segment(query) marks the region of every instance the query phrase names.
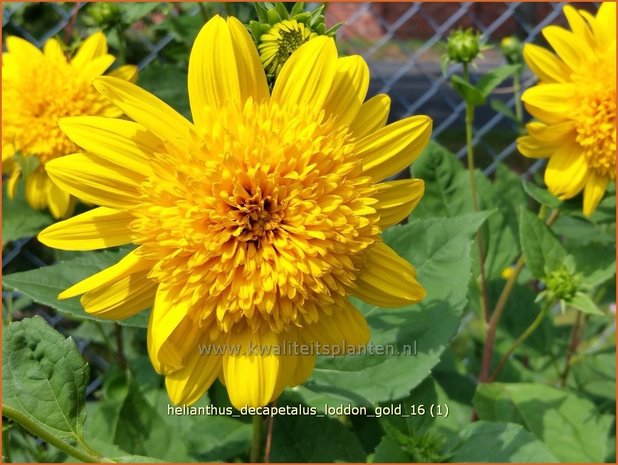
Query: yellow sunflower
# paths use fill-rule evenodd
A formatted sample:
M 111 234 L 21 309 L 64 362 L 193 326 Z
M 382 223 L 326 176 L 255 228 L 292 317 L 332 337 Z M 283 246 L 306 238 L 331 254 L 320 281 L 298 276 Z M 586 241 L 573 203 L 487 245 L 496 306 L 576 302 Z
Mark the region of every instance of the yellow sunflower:
M 417 115 L 385 126 L 391 100 L 382 94 L 363 103 L 369 84 L 368 66 L 359 55 L 339 59 L 333 39 L 319 36 L 299 48 L 284 65 L 270 96 L 258 53 L 244 26 L 236 19 L 215 16 L 199 32 L 190 55 L 188 85 L 193 124 L 151 94 L 134 85 L 112 77 L 98 78 L 94 85 L 136 122 L 94 117 L 63 118 L 61 128 L 86 152 L 56 159 L 46 165 L 48 173 L 57 184 L 78 197 L 101 207 L 45 229 L 38 238 L 49 246 L 70 250 L 91 250 L 131 243 L 139 246 L 119 262 L 61 293 L 60 299 L 80 295 L 85 311 L 103 318 L 121 319 L 152 306 L 148 329 L 148 353 L 155 369 L 166 377 L 167 390 L 174 404 L 193 404 L 218 377 L 226 385 L 233 406 L 262 406 L 278 397 L 284 387 L 298 385 L 310 377 L 316 354 L 306 352 L 317 343 L 347 348 L 367 344 L 370 332 L 363 316 L 348 300 L 350 293 L 378 306 L 396 307 L 418 302 L 425 295 L 412 266 L 381 241 L 380 231 L 406 218 L 425 192 L 421 179 L 381 182 L 412 163 L 430 138 L 431 119 Z
M 26 199 L 33 208 L 42 210 L 48 207 L 54 218 L 69 217 L 74 208 L 74 198 L 50 181 L 43 166 L 51 160 L 74 152 L 78 149 L 62 132 L 58 126 L 59 119 L 66 116 L 91 115 L 118 117 L 122 113 L 92 86 L 92 80 L 102 75 L 114 62 L 115 57 L 107 53 L 107 42 L 103 33 L 97 32 L 85 40 L 72 59 L 67 59 L 59 41 L 55 39 L 48 40 L 42 52 L 32 44 L 20 38 L 11 36 L 6 39 L 7 52 L 2 55 L 2 147 L 3 173 L 11 173 L 7 186 L 9 196 L 13 198 L 17 180 L 24 173 Z M 125 80 L 133 80 L 137 75 L 137 67 L 126 64 L 109 74 Z M 25 164 L 35 168 L 23 172 Z M 34 164 L 25 162 L 30 157 L 36 160 Z
M 602 4 L 596 16 L 566 5 L 564 12 L 571 30 L 552 25 L 543 29 L 543 35 L 557 54 L 535 45 L 526 44 L 523 51 L 524 57 L 529 67 L 540 78 L 540 83 L 524 92 L 522 99 L 527 109 L 537 120 L 527 125 L 528 135 L 518 138 L 518 149 L 523 155 L 534 158 L 549 158 L 545 176 L 545 183 L 552 194 L 562 199 L 572 198 L 584 190 L 583 211 L 587 217 L 593 213 L 602 197 L 610 180 L 615 181 L 616 142 L 616 3 L 607 2 Z

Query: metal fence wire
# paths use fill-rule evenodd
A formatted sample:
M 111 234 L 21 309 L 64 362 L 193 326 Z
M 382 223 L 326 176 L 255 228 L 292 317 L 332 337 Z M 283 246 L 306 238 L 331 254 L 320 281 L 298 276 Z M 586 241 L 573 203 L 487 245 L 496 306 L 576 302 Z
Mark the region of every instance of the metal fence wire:
M 359 54 L 365 58 L 371 69 L 370 95 L 381 92 L 388 93 L 393 101 L 391 118 L 395 119 L 414 114 L 427 114 L 434 119 L 433 137 L 461 157 L 466 153 L 463 132 L 464 105 L 449 86 L 450 75 L 462 71 L 456 66 L 450 66 L 443 74 L 439 63 L 446 38 L 451 31 L 458 27 L 473 27 L 480 31 L 487 45 L 496 45 L 506 35 L 514 35 L 524 42 L 544 42 L 540 37 L 540 30 L 549 24 L 563 22 L 561 11 L 565 3 L 523 3 L 519 2 L 465 3 L 378 3 L 374 2 L 348 3 L 327 3 L 327 26 L 339 22 L 344 23 L 337 33 L 339 47 L 347 54 Z M 481 164 L 490 175 L 499 163 L 506 160 L 520 166 L 525 176 L 539 169 L 543 161 L 527 165 L 516 159 L 515 137 L 517 129 L 509 118 L 486 105 L 478 109 L 475 124 L 475 144 L 482 156 Z M 55 18 L 51 18 L 49 28 L 37 36 L 26 27 L 23 17 L 17 22 L 17 14 L 26 4 L 3 5 L 3 29 L 9 29 L 40 46 L 49 38 L 62 33 L 71 23 L 73 14 L 85 7 L 86 2 L 70 5 L 48 4 Z M 174 36 L 169 33 L 155 41 L 141 37 L 146 53 L 137 64 L 143 71 L 168 47 L 174 47 Z M 495 46 L 486 52 L 484 58 L 477 62 L 476 75 L 505 62 Z M 492 97 L 500 100 L 510 108 L 514 109 L 514 100 L 509 81 L 505 81 Z M 528 72 L 524 72 L 522 85 L 524 89 L 535 83 L 535 77 Z M 186 15 L 199 15 L 200 9 L 194 4 L 182 12 Z M 211 12 L 219 9 L 225 14 L 228 6 L 213 3 Z M 169 9 L 167 14 L 179 14 L 177 9 Z M 583 4 L 584 8 L 591 9 L 591 4 Z
M 524 42 L 543 42 L 540 33 L 542 28 L 552 23 L 563 24 L 561 11 L 565 3 L 523 3 L 515 2 L 475 3 L 363 3 L 329 3 L 326 9 L 327 27 L 341 21 L 345 24 L 337 31 L 338 46 L 346 54 L 360 54 L 368 63 L 371 71 L 370 96 L 377 93 L 388 93 L 392 99 L 391 119 L 395 119 L 414 114 L 426 114 L 434 119 L 433 137 L 462 158 L 465 153 L 464 124 L 464 105 L 450 87 L 449 76 L 462 70 L 452 65 L 443 74 L 440 61 L 447 35 L 457 27 L 474 27 L 481 32 L 487 45 L 496 45 L 506 35 L 514 35 Z M 500 162 L 507 162 L 527 177 L 540 169 L 542 161 L 528 164 L 516 152 L 515 140 L 518 128 L 509 118 L 485 105 L 477 110 L 474 129 L 476 145 L 484 155 L 480 164 L 487 174 L 492 174 Z M 17 34 L 40 47 L 51 37 L 62 36 L 71 25 L 76 13 L 81 14 L 88 5 L 83 2 L 70 4 L 47 3 L 46 7 L 45 31 L 28 28 L 28 18 L 22 13 L 33 4 L 23 3 L 2 4 L 3 33 Z M 167 33 L 153 40 L 140 35 L 144 51 L 138 63 L 140 70 L 145 70 L 178 40 L 172 33 Z M 26 238 L 12 244 L 3 254 L 3 268 L 19 255 L 30 261 L 33 267 L 41 266 L 40 260 L 25 248 L 31 238 Z M 487 51 L 473 72 L 473 76 L 506 62 L 495 48 Z M 177 4 L 162 4 L 166 15 L 198 16 L 201 12 L 198 4 L 189 4 L 180 9 Z M 90 340 L 78 340 L 78 348 L 102 373 L 107 367 L 107 362 L 89 350 Z M 500 100 L 514 110 L 514 99 L 510 81 L 505 81 L 492 96 Z M 51 325 L 63 331 L 62 315 L 43 314 Z M 535 83 L 537 79 L 529 72 L 524 72 L 522 82 L 523 89 Z M 219 11 L 224 14 L 230 11 L 229 5 L 209 4 L 210 12 Z M 96 375 L 88 388 L 89 394 L 101 385 L 101 377 Z M 583 9 L 595 8 L 590 4 L 582 4 Z M 11 293 L 3 292 L 5 298 Z

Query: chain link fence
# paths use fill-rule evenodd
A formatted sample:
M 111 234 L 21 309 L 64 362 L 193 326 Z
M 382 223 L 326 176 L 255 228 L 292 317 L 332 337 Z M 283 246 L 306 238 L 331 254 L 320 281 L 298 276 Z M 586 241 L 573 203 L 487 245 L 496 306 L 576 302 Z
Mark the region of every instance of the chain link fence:
M 449 81 L 451 74 L 462 72 L 458 66 L 450 66 L 443 74 L 439 60 L 444 51 L 443 45 L 449 33 L 457 27 L 473 27 L 482 32 L 486 43 L 496 46 L 505 35 L 514 35 L 524 42 L 541 42 L 540 33 L 542 28 L 552 23 L 562 23 L 562 3 L 439 3 L 363 3 L 328 3 L 327 8 L 327 25 L 344 22 L 337 34 L 339 47 L 345 54 L 358 54 L 364 57 L 371 69 L 370 95 L 387 92 L 393 100 L 391 118 L 395 119 L 414 114 L 426 114 L 434 119 L 433 137 L 462 158 L 465 153 L 464 122 L 464 105 L 450 87 Z M 32 4 L 22 3 L 2 4 L 2 33 L 19 35 L 40 47 L 50 38 L 56 36 L 67 39 L 76 27 L 75 20 L 91 6 L 85 2 L 67 4 L 47 3 L 34 10 Z M 507 162 L 527 177 L 540 169 L 543 161 L 531 163 L 516 153 L 515 139 L 519 128 L 510 118 L 486 105 L 477 110 L 474 142 L 481 156 L 480 164 L 490 176 L 500 162 Z M 135 34 L 141 45 L 138 58 L 135 62 L 143 72 L 157 60 L 165 60 L 164 54 L 177 45 L 178 35 L 169 31 L 153 35 Z M 199 22 L 205 11 L 205 5 L 168 3 L 151 10 L 147 15 L 156 15 L 154 23 L 167 16 L 192 17 Z M 3 269 L 19 256 L 33 267 L 45 265 L 29 248 L 31 237 L 10 244 L 3 252 Z M 495 48 L 487 51 L 473 72 L 474 79 L 485 70 L 504 64 L 504 59 Z M 89 349 L 90 341 L 77 339 L 78 348 L 101 374 L 107 369 L 108 362 Z M 501 100 L 509 109 L 514 109 L 515 98 L 511 82 L 505 81 L 491 97 Z M 229 4 L 208 4 L 208 13 L 237 13 Z M 63 315 L 49 314 L 41 310 L 40 314 L 54 327 L 63 328 Z M 29 27 L 32 15 L 46 14 L 43 26 Z M 525 70 L 522 81 L 523 90 L 535 83 L 537 79 Z M 101 377 L 96 375 L 86 391 L 92 394 L 101 384 Z M 251 5 L 245 4 L 241 12 L 245 17 L 251 10 Z M 139 29 L 142 19 L 137 19 L 130 29 Z M 3 299 L 18 297 L 3 291 Z M 583 8 L 592 9 L 592 4 L 583 4 Z

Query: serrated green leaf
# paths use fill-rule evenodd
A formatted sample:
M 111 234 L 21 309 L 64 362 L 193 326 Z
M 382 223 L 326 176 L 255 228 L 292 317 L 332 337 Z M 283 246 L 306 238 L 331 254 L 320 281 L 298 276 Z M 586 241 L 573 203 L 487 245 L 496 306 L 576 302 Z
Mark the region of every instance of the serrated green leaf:
M 481 77 L 475 86 L 476 90 L 485 98 L 503 81 L 508 77 L 514 74 L 519 69 L 520 65 L 504 65 L 486 73 Z
M 36 316 L 9 325 L 3 335 L 3 365 L 2 382 L 3 404 L 24 415 L 39 428 L 50 435 L 75 446 L 83 446 L 83 425 L 86 417 L 85 404 L 85 392 L 89 377 L 89 366 L 83 361 L 72 340 L 66 339 L 59 333 L 48 325 L 41 317 Z
M 543 384 L 513 383 L 492 383 L 479 385 L 474 401 L 480 419 L 485 420 L 519 423 L 546 445 L 550 452 L 563 462 L 602 462 L 606 460 L 607 440 L 614 420 L 611 416 L 598 414 L 594 404 L 588 400 L 577 396 L 565 390 Z
M 312 376 L 300 390 L 308 402 L 320 406 L 328 398 L 360 405 L 369 405 L 404 397 L 427 377 L 432 369 L 439 361 L 440 355 L 458 328 L 460 315 L 465 305 L 471 266 L 470 249 L 472 236 L 487 217 L 486 211 L 459 217 L 415 221 L 403 226 L 394 227 L 384 233 L 384 240 L 400 255 L 415 265 L 417 270 L 417 278 L 427 291 L 427 298 L 417 305 L 396 309 L 382 309 L 359 301 L 358 306 L 365 315 L 372 330 L 372 343 L 396 347 L 400 354 L 392 356 L 370 355 L 347 357 L 321 358 Z M 407 346 L 418 348 L 416 355 L 402 355 Z
M 559 208 L 563 202 L 561 200 L 555 197 L 545 189 L 537 186 L 533 183 L 522 179 L 522 184 L 524 189 L 527 194 L 539 203 L 547 206 L 551 208 Z
M 483 462 L 506 463 L 556 463 L 560 461 L 549 451 L 545 445 L 519 425 L 510 423 L 499 423 L 483 421 L 478 421 L 467 426 L 462 430 L 459 436 L 460 441 L 448 450 L 450 462 Z
M 520 238 L 522 250 L 527 266 L 533 276 L 540 279 L 544 278 L 546 274 L 546 269 L 550 271 L 554 270 L 564 263 L 567 255 L 566 251 L 560 242 L 544 223 L 539 218 L 522 207 L 519 214 L 520 224 Z
M 567 243 L 567 252 L 574 257 L 577 271 L 582 274 L 582 284 L 592 287 L 602 284 L 616 275 L 615 245 L 608 245 L 596 243 L 585 244 Z
M 492 109 L 498 113 L 502 114 L 513 121 L 517 120 L 516 116 L 512 109 L 509 107 L 501 100 L 495 98 L 490 100 L 490 105 Z
M 337 462 L 364 462 L 365 454 L 358 439 L 343 423 L 332 418 L 320 418 L 313 416 L 304 416 L 279 416 L 274 423 L 273 436 L 276 440 L 272 440 L 270 460 L 274 462 L 301 462 L 305 463 L 318 462 L 328 463 Z
M 451 84 L 453 88 L 465 102 L 471 105 L 475 106 L 479 106 L 485 103 L 485 97 L 477 88 L 461 77 L 457 75 L 451 75 Z
M 597 306 L 593 301 L 591 297 L 579 291 L 571 300 L 566 302 L 571 306 L 579 310 L 584 313 L 594 315 L 605 315 Z
M 57 298 L 58 294 L 78 282 L 116 263 L 126 254 L 126 251 L 109 251 L 85 253 L 76 258 L 58 263 L 54 265 L 24 272 L 16 273 L 3 277 L 3 284 L 6 288 L 20 292 L 38 302 L 67 315 L 79 319 L 86 319 L 98 321 L 106 321 L 89 314 L 84 311 L 77 297 L 71 299 L 59 301 Z M 126 320 L 119 321 L 120 324 L 128 326 L 147 327 L 148 312 L 142 312 Z

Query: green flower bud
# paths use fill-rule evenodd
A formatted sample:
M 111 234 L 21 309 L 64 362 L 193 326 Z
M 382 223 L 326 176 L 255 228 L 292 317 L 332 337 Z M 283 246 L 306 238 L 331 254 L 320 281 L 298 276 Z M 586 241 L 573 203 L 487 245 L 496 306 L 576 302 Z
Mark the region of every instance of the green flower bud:
M 88 9 L 88 21 L 85 21 L 90 25 L 98 27 L 102 29 L 109 29 L 115 27 L 121 20 L 121 12 L 117 5 L 113 3 L 102 2 L 98 2 L 90 5 Z
M 513 36 L 508 36 L 503 38 L 500 44 L 500 50 L 503 55 L 509 64 L 517 64 L 522 62 L 522 44 L 517 37 Z
M 449 61 L 463 64 L 472 62 L 480 54 L 484 47 L 481 40 L 481 36 L 480 32 L 469 29 L 465 30 L 459 29 L 451 32 L 447 40 L 447 56 Z
M 337 24 L 333 28 L 326 29 L 323 11 L 324 4 L 310 11 L 304 11 L 304 4 L 300 2 L 295 4 L 289 13 L 282 2 L 274 3 L 255 3 L 259 21 L 250 21 L 249 27 L 259 52 L 262 63 L 272 85 L 272 83 L 287 60 L 295 50 L 308 41 L 320 35 L 333 36 L 341 24 Z
M 581 274 L 575 272 L 574 267 L 571 261 L 567 260 L 565 264 L 556 269 L 546 273 L 546 276 L 544 280 L 546 287 L 546 298 L 553 300 L 559 300 L 567 302 L 571 301 L 573 299 L 580 288 L 582 278 Z

